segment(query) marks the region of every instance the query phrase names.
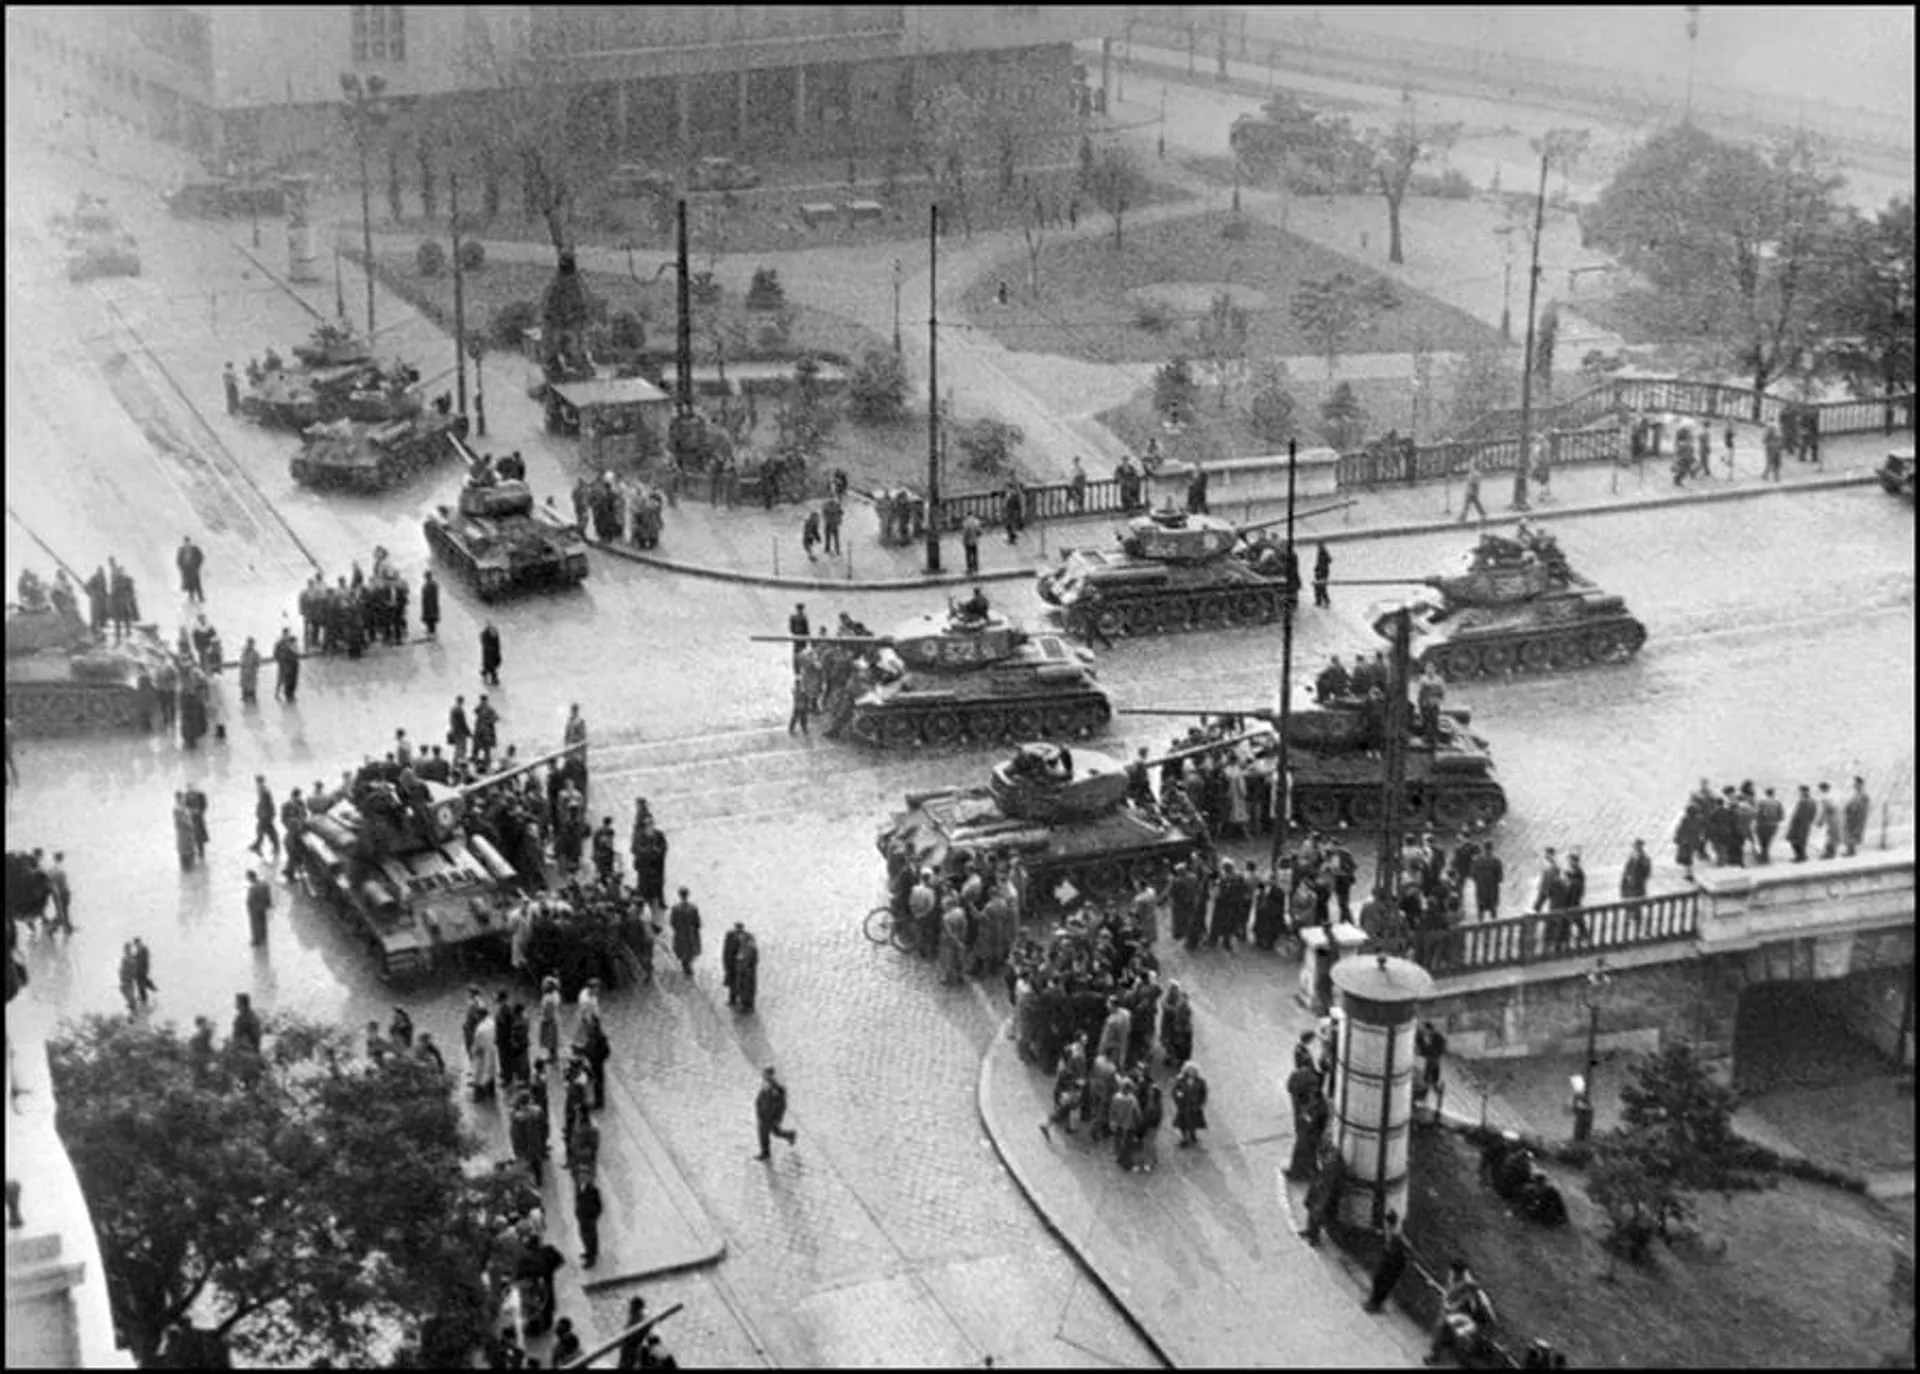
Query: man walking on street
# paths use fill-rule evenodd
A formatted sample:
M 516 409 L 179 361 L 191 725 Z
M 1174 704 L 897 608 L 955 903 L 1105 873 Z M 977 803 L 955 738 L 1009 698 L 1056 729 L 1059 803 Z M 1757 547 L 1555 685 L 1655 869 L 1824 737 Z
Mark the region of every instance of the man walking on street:
M 604 1209 L 603 1197 L 594 1179 L 588 1176 L 577 1185 L 575 1197 L 575 1218 L 582 1244 L 582 1267 L 590 1269 L 597 1264 L 599 1249 L 598 1224 Z
M 254 870 L 249 870 L 246 875 L 248 884 L 246 902 L 250 928 L 250 944 L 257 948 L 267 944 L 267 919 L 273 898 L 271 886 Z
M 1364 1305 L 1366 1312 L 1377 1313 L 1381 1311 L 1408 1265 L 1410 1253 L 1397 1210 L 1388 1210 L 1385 1215 L 1385 1228 L 1382 1240 L 1381 1256 L 1374 1269 L 1369 1297 Z
M 45 871 L 46 886 L 54 907 L 54 917 L 49 929 L 49 934 L 56 931 L 70 936 L 75 929 L 71 921 L 71 891 L 70 882 L 64 866 L 64 853 L 55 851 L 51 865 Z
M 1473 860 L 1469 872 L 1474 886 L 1477 916 L 1482 922 L 1497 919 L 1501 888 L 1504 878 L 1504 866 L 1490 842 Z
M 966 571 L 969 576 L 977 575 L 979 571 L 979 551 L 982 529 L 981 523 L 976 515 L 969 514 L 962 526 L 962 541 L 965 558 Z
M 824 540 L 824 552 L 829 556 L 841 554 L 840 532 L 843 516 L 843 508 L 837 496 L 829 494 L 821 509 Z
M 1481 485 L 1481 476 L 1478 458 L 1470 461 L 1466 472 L 1461 511 L 1457 523 L 1466 523 L 1468 512 L 1471 508 L 1483 523 L 1487 518 L 1487 513 L 1481 501 L 1480 491 Z
M 1800 785 L 1798 796 L 1788 822 L 1787 839 L 1793 854 L 1793 862 L 1804 862 L 1807 857 L 1807 851 L 1813 826 L 1819 811 L 1807 786 Z
M 791 1146 L 796 1142 L 797 1132 L 793 1129 L 782 1126 L 787 1108 L 787 1091 L 778 1078 L 774 1068 L 770 1066 L 763 1071 L 763 1083 L 756 1097 L 755 1110 L 759 1149 L 755 1159 L 765 1161 L 769 1159 L 771 1138 L 776 1136 L 784 1140 Z
M 441 618 L 440 597 L 440 587 L 430 569 L 424 573 L 420 594 L 420 613 L 426 636 L 430 638 L 437 638 L 437 626 Z
M 468 720 L 463 695 L 458 695 L 449 712 L 447 741 L 453 750 L 453 761 L 457 767 L 465 762 L 472 737 L 472 730 Z
M 1332 557 L 1324 541 L 1318 544 L 1315 560 L 1313 582 L 1314 604 L 1316 608 L 1330 608 L 1330 600 L 1328 591 L 1332 566 Z
M 1821 856 L 1824 860 L 1834 858 L 1838 854 L 1841 832 L 1841 826 L 1839 810 L 1832 798 L 1830 784 L 1823 782 L 1818 785 L 1818 822 L 1824 838 L 1824 846 Z
M 1759 864 L 1770 863 L 1770 848 L 1785 818 L 1785 808 L 1776 796 L 1773 788 L 1769 787 L 1756 805 L 1754 823 L 1755 845 Z
M 275 826 L 277 807 L 263 775 L 256 775 L 256 832 L 253 842 L 249 847 L 251 853 L 259 855 L 262 841 L 270 842 L 277 860 L 281 850 L 280 840 Z
M 300 669 L 300 653 L 290 629 L 285 629 L 276 643 L 273 654 L 277 669 L 275 698 L 291 705 L 296 699 Z

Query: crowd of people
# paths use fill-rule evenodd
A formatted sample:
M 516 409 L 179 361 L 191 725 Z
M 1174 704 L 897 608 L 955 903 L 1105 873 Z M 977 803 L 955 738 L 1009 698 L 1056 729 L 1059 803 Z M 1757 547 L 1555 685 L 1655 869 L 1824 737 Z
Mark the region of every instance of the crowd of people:
M 672 493 L 627 475 L 617 476 L 610 470 L 591 480 L 584 476 L 577 479 L 571 494 L 576 527 L 602 542 L 626 542 L 644 550 L 657 549 L 664 526 L 664 512 Z
M 331 588 L 317 572 L 299 594 L 298 609 L 303 627 L 303 651 L 359 659 L 371 643 L 399 647 L 407 642 L 412 589 L 408 579 L 393 566 L 386 548 L 376 546 L 370 577 L 355 560 L 349 575 L 339 577 Z M 420 591 L 419 617 L 426 636 L 435 637 L 441 616 L 440 589 L 430 569 L 424 574 Z
M 1705 777 L 1686 801 L 1674 833 L 1675 861 L 1691 881 L 1696 863 L 1705 860 L 1718 867 L 1771 863 L 1776 839 L 1783 837 L 1795 863 L 1806 861 L 1817 849 L 1819 857 L 1854 856 L 1864 843 L 1872 805 L 1863 778 L 1856 776 L 1844 801 L 1836 801 L 1830 783 L 1800 784 L 1791 804 L 1779 797 L 1771 785 L 1757 792 L 1752 780 L 1715 789 Z

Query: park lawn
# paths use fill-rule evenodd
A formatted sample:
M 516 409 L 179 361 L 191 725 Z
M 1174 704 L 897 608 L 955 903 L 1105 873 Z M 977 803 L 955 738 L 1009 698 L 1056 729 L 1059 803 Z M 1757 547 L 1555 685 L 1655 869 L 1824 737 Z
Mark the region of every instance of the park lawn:
M 1126 229 L 1120 250 L 1113 249 L 1111 232 L 1050 242 L 1041 251 L 1038 303 L 1026 293 L 1027 263 L 1024 251 L 1011 254 L 977 277 L 963 297 L 967 317 L 1013 350 L 1058 354 L 1094 362 L 1159 362 L 1178 352 L 1192 353 L 1191 325 L 1206 305 L 1177 312 L 1172 326 L 1159 334 L 1139 327 L 1136 289 L 1185 283 L 1227 283 L 1261 293 L 1263 299 L 1250 311 L 1247 358 L 1313 356 L 1317 351 L 1291 319 L 1289 304 L 1300 284 L 1344 272 L 1361 281 L 1389 280 L 1398 302 L 1348 344 L 1345 353 L 1412 352 L 1422 338 L 1435 351 L 1461 350 L 1477 343 L 1498 341 L 1497 331 L 1460 310 L 1387 279 L 1363 265 L 1263 221 L 1243 217 L 1244 238 L 1222 236 L 1233 212 L 1222 209 Z M 1001 280 L 1015 288 L 1006 307 L 996 303 L 996 287 Z M 1085 209 L 1110 230 L 1108 216 Z
M 1449 1258 L 1466 1257 L 1490 1294 L 1499 1317 L 1495 1336 L 1516 1356 L 1536 1337 L 1565 1352 L 1572 1367 L 1867 1367 L 1906 1345 L 1906 1325 L 1888 1304 L 1894 1251 L 1912 1242 L 1902 1221 L 1865 1197 L 1830 1187 L 1784 1178 L 1775 1190 L 1698 1198 L 1700 1238 L 1670 1249 L 1656 1242 L 1649 1264 L 1637 1268 L 1622 1260 L 1608 1282 L 1608 1257 L 1599 1239 L 1605 1220 L 1587 1200 L 1579 1171 L 1547 1165 L 1565 1195 L 1573 1221 L 1554 1231 L 1508 1214 L 1504 1204 L 1478 1180 L 1478 1150 L 1452 1132 L 1424 1130 L 1414 1136 L 1408 1230 L 1416 1252 L 1443 1276 Z M 1433 1311 L 1433 1299 L 1409 1278 L 1401 1298 L 1424 1319 Z
M 1662 326 L 1656 309 L 1657 303 L 1651 288 L 1629 286 L 1608 294 L 1582 298 L 1573 306 L 1584 319 L 1619 336 L 1632 346 L 1655 345 L 1671 341 L 1671 330 Z
M 1797 1151 L 1825 1165 L 1859 1176 L 1914 1167 L 1914 1099 L 1910 1081 L 1892 1076 L 1879 1077 L 1801 1087 L 1781 1087 L 1743 1097 L 1740 1116 L 1761 1118 Z
M 537 309 L 555 275 L 551 264 L 490 261 L 479 270 L 465 273 L 464 289 L 468 330 L 488 330 L 496 312 L 512 301 L 530 301 Z M 648 349 L 672 350 L 675 325 L 675 285 L 668 277 L 638 281 L 623 274 L 585 270 L 580 273 L 591 293 L 606 300 L 609 311 L 634 310 L 645 320 Z M 868 347 L 885 346 L 886 340 L 848 319 L 789 301 L 794 320 L 790 341 L 778 351 L 794 358 L 811 351 L 853 358 Z M 412 252 L 388 252 L 375 255 L 387 284 L 435 320 L 451 328 L 454 289 L 451 270 L 426 278 L 417 273 Z M 718 275 L 723 285 L 722 308 L 729 318 L 745 322 L 750 340 L 757 317 L 744 309 L 743 300 L 752 265 L 738 259 L 724 265 Z M 771 350 L 729 345 L 729 356 L 768 356 Z M 696 333 L 695 362 L 709 362 L 710 346 Z
M 1253 387 L 1244 383 L 1231 389 L 1225 411 L 1221 411 L 1217 389 L 1203 384 L 1200 400 L 1187 424 L 1177 431 L 1167 430 L 1153 407 L 1151 387 L 1142 388 L 1120 405 L 1101 412 L 1094 417 L 1134 452 L 1143 451 L 1149 438 L 1157 438 L 1167 457 L 1185 462 L 1213 462 L 1236 457 L 1267 455 L 1285 448 L 1255 436 L 1247 420 L 1247 404 Z M 1316 377 L 1291 377 L 1288 387 L 1295 401 L 1299 444 L 1303 447 L 1332 446 L 1320 429 L 1320 405 L 1342 380 L 1348 381 L 1365 415 L 1364 433 L 1377 436 L 1391 429 L 1410 434 L 1412 423 L 1412 391 L 1409 379 L 1377 377 L 1327 380 L 1321 368 Z

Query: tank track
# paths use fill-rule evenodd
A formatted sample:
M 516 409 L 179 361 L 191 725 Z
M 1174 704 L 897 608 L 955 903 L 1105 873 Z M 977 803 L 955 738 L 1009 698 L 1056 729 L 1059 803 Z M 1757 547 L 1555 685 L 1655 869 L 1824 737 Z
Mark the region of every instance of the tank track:
M 1175 841 L 1166 841 L 1144 850 L 1121 853 L 1095 854 L 1034 862 L 1028 872 L 1028 906 L 1045 910 L 1055 905 L 1054 890 L 1063 879 L 1095 900 L 1113 901 L 1122 899 L 1148 885 L 1163 887 L 1176 863 L 1190 859 L 1207 847 L 1203 840 L 1191 836 Z
M 975 744 L 1017 743 L 1041 739 L 1078 739 L 1103 732 L 1112 717 L 1111 703 L 1102 693 L 1083 691 L 1067 695 L 1011 701 L 995 699 L 902 705 L 868 709 L 855 706 L 849 730 L 856 739 L 879 748 L 894 749 L 946 746 L 965 742 Z
M 1273 623 L 1279 619 L 1288 597 L 1279 585 L 1268 587 L 1201 588 L 1123 596 L 1098 595 L 1065 609 L 1062 620 L 1069 632 L 1083 639 L 1133 637 L 1225 629 Z
M 1403 821 L 1442 833 L 1488 828 L 1505 816 L 1508 802 L 1503 789 L 1495 782 L 1434 783 L 1429 780 L 1408 779 L 1403 795 Z M 1328 783 L 1301 779 L 1296 775 L 1292 798 L 1295 824 L 1318 830 L 1331 830 L 1346 826 L 1364 829 L 1379 825 L 1384 818 L 1380 784 L 1359 782 Z
M 1599 620 L 1514 633 L 1498 632 L 1479 637 L 1468 635 L 1426 648 L 1414 660 L 1416 667 L 1432 666 L 1449 682 L 1520 675 L 1534 676 L 1625 663 L 1632 659 L 1646 642 L 1645 626 L 1631 617 L 1610 617 Z

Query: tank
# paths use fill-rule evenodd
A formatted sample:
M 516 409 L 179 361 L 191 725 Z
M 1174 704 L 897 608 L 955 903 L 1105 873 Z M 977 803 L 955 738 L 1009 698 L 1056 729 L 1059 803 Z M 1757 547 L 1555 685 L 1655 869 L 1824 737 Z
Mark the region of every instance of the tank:
M 152 729 L 158 701 L 150 685 L 144 692 L 139 685 L 143 673 L 156 682 L 164 669 L 177 666 L 172 652 L 152 627 L 143 624 L 118 642 L 94 634 L 73 608 L 8 606 L 5 634 L 7 716 L 23 735 L 38 736 Z
M 1027 743 L 994 767 L 983 784 L 908 794 L 905 805 L 877 835 L 877 845 L 893 878 L 902 867 L 943 871 L 957 867 L 963 855 L 987 859 L 1002 852 L 1020 860 L 1026 875 L 1021 900 L 1024 913 L 1048 909 L 1062 898 L 1061 883 L 1096 898 L 1117 898 L 1145 882 L 1161 882 L 1175 864 L 1209 848 L 1204 828 L 1189 807 L 1177 803 L 1173 810 L 1130 800 L 1124 766 L 1106 755 L 1049 743 Z
M 250 379 L 241 399 L 241 413 L 268 427 L 304 431 L 312 426 L 346 419 L 369 424 L 409 418 L 423 413 L 424 405 L 416 386 L 419 372 L 407 364 L 380 365 L 368 360 L 329 363 L 316 367 L 269 366 Z
M 1292 775 L 1292 824 L 1328 832 L 1346 826 L 1366 829 L 1380 825 L 1384 815 L 1383 785 L 1387 770 L 1382 748 L 1387 715 L 1383 703 L 1343 702 L 1321 705 L 1302 702 L 1289 712 L 1289 768 Z M 1508 805 L 1486 740 L 1470 730 L 1471 716 L 1464 710 L 1442 710 L 1436 736 L 1431 739 L 1412 725 L 1415 714 L 1410 708 L 1404 750 L 1403 823 L 1445 832 L 1490 827 L 1504 817 Z M 1221 716 L 1262 722 L 1266 728 L 1255 737 L 1255 751 L 1269 756 L 1277 751 L 1277 712 L 1265 709 L 1232 713 L 1191 710 L 1130 709 L 1122 714 L 1193 716 Z
M 383 979 L 402 982 L 426 975 L 458 946 L 490 945 L 505 954 L 507 910 L 518 894 L 521 876 L 491 841 L 469 824 L 470 805 L 479 795 L 574 752 L 570 749 L 547 755 L 460 789 L 423 781 L 414 801 L 403 799 L 389 764 L 363 766 L 349 788 L 313 803 L 297 849 L 301 879 L 309 894 L 330 904 L 375 950 Z
M 1629 661 L 1643 646 L 1647 632 L 1619 596 L 1606 593 L 1573 570 L 1552 536 L 1521 524 L 1515 539 L 1487 533 L 1465 557 L 1460 573 L 1423 579 L 1430 592 L 1412 600 L 1414 666 L 1432 666 L 1443 678 L 1454 680 L 1558 672 Z M 1391 613 L 1375 618 L 1374 628 L 1383 639 L 1390 637 Z
M 503 480 L 494 475 L 492 457 L 477 457 L 461 438 L 449 434 L 446 441 L 468 465 L 468 476 L 454 506 L 441 505 L 425 519 L 425 535 L 430 548 L 471 584 L 484 602 L 530 586 L 574 586 L 584 581 L 588 573 L 586 542 L 580 530 L 554 512 L 536 505 L 531 489 L 524 480 Z
M 1058 611 L 1063 626 L 1074 635 L 1104 639 L 1272 623 L 1298 594 L 1288 571 L 1283 544 L 1266 537 L 1249 537 L 1285 520 L 1285 516 L 1241 525 L 1210 515 L 1162 510 L 1132 519 L 1117 535 L 1117 548 L 1067 550 L 1059 566 L 1040 574 L 1036 588 L 1040 598 Z M 1334 505 L 1298 515 L 1297 520 L 1341 508 Z
M 810 636 L 828 652 L 827 736 L 849 735 L 865 744 L 894 749 L 969 743 L 986 744 L 1041 738 L 1076 739 L 1100 733 L 1112 719 L 1111 699 L 1097 682 L 1091 652 L 1052 634 L 1029 635 L 1015 622 L 976 603 L 938 615 L 923 615 L 885 636 L 862 633 Z M 758 642 L 795 643 L 792 636 L 752 636 Z
M 372 362 L 372 347 L 347 325 L 323 320 L 314 329 L 307 340 L 294 346 L 293 353 L 298 364 L 309 369 L 322 369 L 354 363 Z
M 123 230 L 81 233 L 70 242 L 65 271 L 70 282 L 77 283 L 104 277 L 141 275 L 142 265 L 134 237 Z
M 303 432 L 301 449 L 290 461 L 290 475 L 298 482 L 310 486 L 368 492 L 382 491 L 406 480 L 453 455 L 450 439 L 465 437 L 468 420 L 434 409 L 415 417 L 373 424 L 345 419 L 309 427 Z

